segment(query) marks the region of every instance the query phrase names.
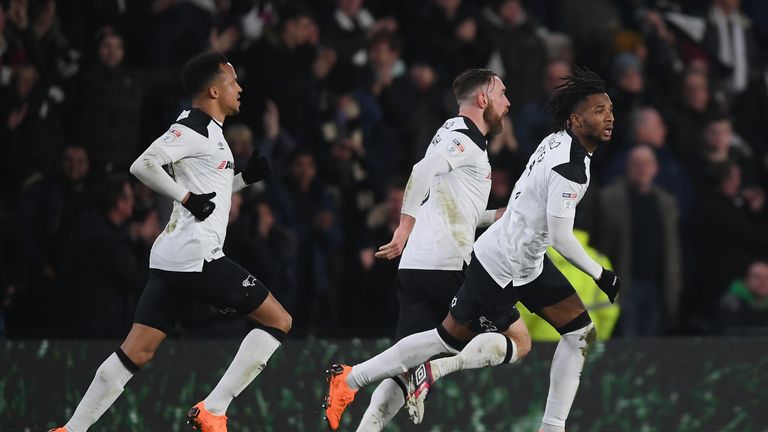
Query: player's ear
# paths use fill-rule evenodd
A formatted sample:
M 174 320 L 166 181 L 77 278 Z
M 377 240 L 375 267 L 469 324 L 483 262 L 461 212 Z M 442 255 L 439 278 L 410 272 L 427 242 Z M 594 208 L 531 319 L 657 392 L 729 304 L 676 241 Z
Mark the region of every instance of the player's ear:
M 208 94 L 212 99 L 216 99 L 217 98 L 219 94 L 218 89 L 217 87 L 209 87 L 208 90 Z
M 476 98 L 477 105 L 482 109 L 483 109 L 487 106 L 488 102 L 488 98 L 486 94 L 481 91 L 477 93 Z
M 583 118 L 579 115 L 575 113 L 572 113 L 569 118 L 570 124 L 574 126 L 575 127 L 583 127 Z

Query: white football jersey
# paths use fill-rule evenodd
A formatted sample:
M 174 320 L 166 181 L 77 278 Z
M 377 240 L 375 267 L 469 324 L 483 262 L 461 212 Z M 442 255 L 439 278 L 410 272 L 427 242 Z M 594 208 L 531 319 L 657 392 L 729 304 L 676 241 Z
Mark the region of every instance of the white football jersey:
M 450 172 L 434 176 L 429 190 L 416 216 L 416 221 L 402 255 L 399 269 L 444 270 L 461 270 L 465 262 L 469 262 L 476 229 L 482 214 L 486 209 L 491 183 L 491 169 L 486 151 L 487 141 L 475 124 L 467 117 L 455 117 L 448 120 L 437 130 L 425 154 L 438 153 L 444 157 L 450 166 Z
M 546 136 L 529 160 L 511 195 L 504 215 L 478 238 L 474 246 L 475 255 L 486 270 L 500 286 L 505 287 L 511 282 L 517 287 L 535 280 L 542 272 L 544 255 L 550 244 L 547 215 L 574 218 L 576 207 L 589 186 L 591 156 L 575 138 L 567 132 L 562 131 Z
M 208 261 L 222 257 L 233 187 L 234 169 L 234 158 L 224 137 L 221 125 L 201 110 L 184 111 L 167 132 L 153 142 L 150 147 L 159 148 L 172 159 L 171 173 L 175 181 L 194 194 L 217 193 L 211 200 L 216 204 L 213 213 L 203 221 L 199 221 L 179 202 L 175 202 L 168 224 L 153 244 L 150 256 L 150 268 L 182 272 L 202 271 L 204 260 Z

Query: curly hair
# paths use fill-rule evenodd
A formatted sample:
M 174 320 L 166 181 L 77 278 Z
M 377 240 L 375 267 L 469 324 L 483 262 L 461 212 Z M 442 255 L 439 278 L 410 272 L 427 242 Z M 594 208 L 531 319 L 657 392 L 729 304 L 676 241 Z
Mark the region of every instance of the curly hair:
M 599 75 L 585 67 L 575 66 L 573 74 L 560 78 L 566 82 L 557 87 L 546 103 L 544 109 L 552 115 L 551 119 L 553 131 L 564 131 L 568 126 L 568 120 L 576 105 L 591 95 L 605 93 L 605 83 Z

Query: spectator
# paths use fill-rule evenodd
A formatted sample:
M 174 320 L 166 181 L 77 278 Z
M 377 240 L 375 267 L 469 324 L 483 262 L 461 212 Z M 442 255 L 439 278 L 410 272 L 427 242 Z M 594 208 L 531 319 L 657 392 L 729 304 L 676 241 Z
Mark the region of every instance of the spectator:
M 53 120 L 55 108 L 49 101 L 48 88 L 41 83 L 39 71 L 31 64 L 23 64 L 15 67 L 11 80 L 11 87 L 5 92 L 0 92 L 0 148 L 3 186 L 1 190 L 6 191 L 11 205 L 15 204 L 20 191 L 41 178 L 44 174 L 48 174 L 55 163 L 59 142 L 57 138 L 60 134 L 55 129 Z
M 556 87 L 563 83 L 562 78 L 572 73 L 571 64 L 560 60 L 549 62 L 544 70 L 544 77 L 540 85 L 541 90 L 538 98 L 534 101 L 529 102 L 522 106 L 516 118 L 515 125 L 515 135 L 519 141 L 521 152 L 527 157 L 531 155 L 539 144 L 541 136 L 546 136 L 551 129 L 549 122 L 549 117 L 542 107 Z
M 57 275 L 65 271 L 70 263 L 67 256 L 69 245 L 76 241 L 75 230 L 79 224 L 81 216 L 91 207 L 92 201 L 88 183 L 89 163 L 87 152 L 83 147 L 73 145 L 65 148 L 62 155 L 59 173 L 46 178 L 31 186 L 15 210 L 15 218 L 21 229 L 21 234 L 25 240 L 28 265 L 32 271 L 32 283 L 37 290 L 51 289 Z
M 334 67 L 334 72 L 344 75 L 346 79 L 359 79 L 361 70 L 367 63 L 367 39 L 379 31 L 387 31 L 392 32 L 397 30 L 397 21 L 392 18 L 378 20 L 363 6 L 364 0 L 336 0 L 337 7 L 333 11 L 331 21 L 323 27 L 324 33 L 322 39 L 325 45 L 333 49 L 337 54 L 337 61 Z
M 401 58 L 402 41 L 399 35 L 385 31 L 374 34 L 371 38 L 369 48 L 369 73 L 371 80 L 368 93 L 373 97 L 381 112 L 381 119 L 374 139 L 385 146 L 378 149 L 386 151 L 386 155 L 378 154 L 368 159 L 374 164 L 383 164 L 383 166 L 373 168 L 384 178 L 376 181 L 376 189 L 380 191 L 380 184 L 388 182 L 388 174 L 405 172 L 410 169 L 411 154 L 416 143 L 412 141 L 411 131 L 409 127 L 411 120 L 411 104 L 416 96 L 416 90 L 407 73 L 406 65 Z
M 509 111 L 514 117 L 526 102 L 534 101 L 539 95 L 539 83 L 544 72 L 547 60 L 544 42 L 538 33 L 538 26 L 526 13 L 521 0 L 501 0 L 494 3 L 495 7 L 486 7 L 482 12 L 479 22 L 480 28 L 491 42 L 494 49 L 492 56 L 498 56 L 500 63 L 501 69 L 496 71 L 503 80 L 507 87 L 511 105 Z
M 275 34 L 267 35 L 251 46 L 245 54 L 243 62 L 244 73 L 241 78 L 248 91 L 243 94 L 243 107 L 240 118 L 247 122 L 250 118 L 262 118 L 253 107 L 264 106 L 260 102 L 268 99 L 274 102 L 280 115 L 281 125 L 301 144 L 310 146 L 318 142 L 319 126 L 319 80 L 325 78 L 335 61 L 336 53 L 329 49 L 319 52 L 313 44 L 316 30 L 315 23 L 309 10 L 301 4 L 288 2 L 279 12 L 280 19 Z M 258 125 L 248 123 L 252 128 Z
M 602 190 L 599 196 L 599 214 L 600 222 L 597 226 L 598 233 L 596 245 L 599 250 L 604 251 L 614 264 L 616 272 L 623 275 L 622 293 L 619 298 L 621 309 L 618 330 L 623 336 L 651 336 L 663 334 L 676 325 L 679 309 L 679 300 L 682 290 L 682 270 L 680 236 L 678 231 L 679 217 L 678 208 L 674 197 L 653 183 L 659 169 L 654 150 L 646 146 L 637 146 L 631 150 L 627 158 L 625 176 Z
M 396 278 L 399 260 L 378 260 L 373 256 L 380 246 L 389 243 L 395 230 L 399 224 L 402 202 L 406 179 L 398 177 L 390 183 L 386 199 L 369 210 L 365 220 L 365 229 L 358 242 L 357 255 L 353 268 L 353 275 L 347 287 L 342 306 L 349 321 L 342 323 L 349 328 L 360 329 L 357 334 L 394 336 L 398 312 L 397 292 L 393 287 L 393 282 Z M 359 304 L 377 304 L 375 309 L 360 309 Z
M 717 304 L 730 282 L 744 272 L 748 264 L 765 252 L 765 246 L 768 242 L 768 222 L 763 214 L 766 203 L 757 201 L 750 204 L 741 194 L 741 171 L 735 163 L 728 161 L 710 167 L 709 178 L 710 190 L 701 195 L 696 213 L 697 217 L 696 230 L 698 264 L 696 274 L 698 279 L 685 296 L 686 310 L 690 312 L 690 325 L 696 330 L 710 332 L 714 323 L 710 319 L 715 312 Z
M 132 323 L 135 307 L 146 276 L 146 266 L 137 259 L 134 240 L 130 238 L 128 229 L 133 210 L 133 193 L 127 178 L 121 175 L 111 175 L 101 182 L 96 195 L 96 210 L 83 216 L 77 235 L 79 241 L 73 252 L 76 270 L 67 282 L 65 296 L 71 299 L 76 335 L 83 336 L 115 337 L 128 331 Z M 138 230 L 145 245 L 150 246 L 160 230 L 145 229 Z
M 274 178 L 283 178 L 288 173 L 288 159 L 298 145 L 292 136 L 281 126 L 280 117 L 280 113 L 276 104 L 267 99 L 265 107 L 266 108 L 262 118 L 262 122 L 264 134 L 255 146 L 262 154 L 270 159 L 274 172 Z
M 471 2 L 462 0 L 430 0 L 425 2 L 418 28 L 411 31 L 418 31 L 418 35 L 414 34 L 410 35 L 413 43 L 412 59 L 420 59 L 433 65 L 438 80 L 449 82 L 465 70 L 487 64 L 490 53 L 490 49 L 478 27 L 476 12 Z
M 672 149 L 677 156 L 687 161 L 691 161 L 698 155 L 702 140 L 696 136 L 696 131 L 702 131 L 706 125 L 707 121 L 719 111 L 711 90 L 707 73 L 698 69 L 689 69 L 684 75 L 682 81 L 682 98 L 670 107 L 670 119 L 673 145 Z
M 252 154 L 255 149 L 253 132 L 251 128 L 244 124 L 240 123 L 228 124 L 225 129 L 224 136 L 229 146 L 234 158 L 234 163 L 235 169 L 239 171 L 246 166 Z M 267 156 L 266 151 L 263 155 Z M 259 148 L 260 151 L 264 149 Z
M 726 89 L 729 95 L 735 98 L 743 94 L 754 81 L 762 79 L 762 74 L 758 60 L 761 56 L 752 25 L 747 17 L 740 10 L 741 0 L 714 0 L 707 16 L 703 45 L 718 66 L 715 70 L 719 77 L 724 80 Z
M 731 119 L 727 116 L 713 116 L 707 123 L 703 130 L 703 147 L 701 148 L 702 172 L 706 172 L 711 165 L 730 161 L 739 166 L 742 178 L 741 185 L 742 190 L 753 190 L 755 194 L 763 192 L 759 186 L 759 178 L 754 164 L 752 147 L 734 132 Z
M 292 332 L 305 335 L 317 324 L 329 324 L 335 317 L 335 303 L 331 299 L 335 293 L 331 292 L 331 282 L 337 275 L 334 269 L 343 237 L 337 211 L 337 205 L 329 192 L 317 177 L 317 166 L 313 154 L 306 150 L 297 150 L 292 156 L 289 162 L 289 174 L 283 182 L 274 184 L 268 191 L 271 197 L 270 207 L 274 209 L 276 221 L 287 228 L 296 238 L 298 243 L 296 260 L 292 262 L 295 286 L 287 288 L 282 303 L 295 319 L 293 323 Z M 323 311 L 320 317 L 321 307 Z
M 139 151 L 140 124 L 142 101 L 145 89 L 136 73 L 123 65 L 124 49 L 122 36 L 109 29 L 100 32 L 97 55 L 97 61 L 85 68 L 75 79 L 70 108 L 72 141 L 80 143 L 87 149 L 92 161 L 92 167 L 97 175 L 126 170 L 134 160 Z
M 628 145 L 646 145 L 654 152 L 658 169 L 654 177 L 654 183 L 673 195 L 678 203 L 683 219 L 686 219 L 694 204 L 694 189 L 682 163 L 670 151 L 667 144 L 667 127 L 658 111 L 650 107 L 641 107 L 630 114 L 628 129 Z M 619 176 L 626 169 L 628 156 L 631 151 L 627 149 L 620 152 L 603 172 L 602 179 L 606 184 Z
M 735 280 L 730 285 L 727 292 L 720 301 L 717 317 L 719 331 L 731 335 L 743 334 L 752 335 L 758 334 L 765 335 L 768 331 L 768 261 L 762 260 L 750 264 L 744 278 Z

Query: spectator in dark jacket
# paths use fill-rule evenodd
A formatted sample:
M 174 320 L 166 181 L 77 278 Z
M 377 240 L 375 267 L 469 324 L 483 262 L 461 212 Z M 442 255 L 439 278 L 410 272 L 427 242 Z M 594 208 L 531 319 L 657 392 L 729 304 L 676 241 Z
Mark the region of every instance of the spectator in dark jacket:
M 526 13 L 520 0 L 504 0 L 496 2 L 496 8 L 487 7 L 483 11 L 479 19 L 480 28 L 491 42 L 494 48 L 494 54 L 498 55 L 503 69 L 499 73 L 507 87 L 511 106 L 508 111 L 514 115 L 518 113 L 522 105 L 535 99 L 539 94 L 539 86 L 547 61 L 547 52 L 543 40 L 537 32 L 538 26 Z
M 78 335 L 107 337 L 124 334 L 130 329 L 137 300 L 145 280 L 146 266 L 137 259 L 134 243 L 129 235 L 128 224 L 133 213 L 133 192 L 126 177 L 113 174 L 100 183 L 96 196 L 97 209 L 82 218 L 77 237 L 79 242 L 73 254 L 75 260 L 74 271 L 67 287 L 74 303 L 73 316 Z M 151 231 L 144 236 L 149 244 L 154 238 Z
M 743 274 L 749 263 L 765 253 L 765 247 L 768 243 L 768 222 L 765 216 L 765 203 L 759 206 L 751 205 L 741 195 L 741 173 L 739 167 L 732 162 L 725 162 L 710 168 L 712 190 L 700 196 L 698 208 L 695 213 L 697 220 L 696 226 L 697 252 L 698 257 L 697 280 L 685 295 L 686 309 L 691 312 L 691 325 L 703 331 L 712 331 L 710 320 L 714 313 L 718 302 L 732 280 Z
M 305 150 L 297 150 L 290 159 L 290 174 L 283 182 L 273 184 L 268 191 L 270 195 L 270 206 L 274 211 L 277 222 L 288 229 L 296 238 L 298 243 L 298 251 L 295 261 L 291 263 L 295 277 L 295 286 L 287 288 L 283 303 L 292 316 L 296 317 L 292 329 L 299 334 L 306 334 L 312 325 L 328 325 L 335 317 L 335 303 L 332 280 L 339 275 L 334 270 L 338 263 L 338 250 L 343 238 L 337 210 L 337 204 L 328 190 L 317 177 L 317 166 L 312 152 Z

